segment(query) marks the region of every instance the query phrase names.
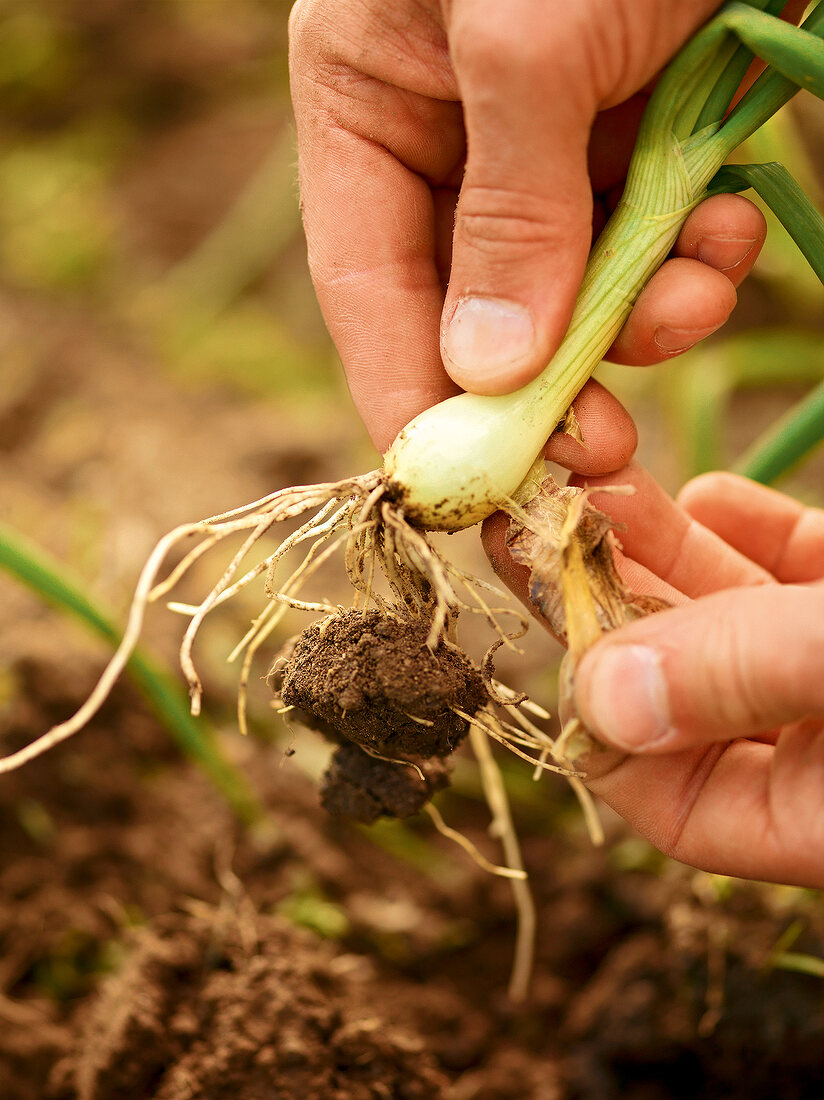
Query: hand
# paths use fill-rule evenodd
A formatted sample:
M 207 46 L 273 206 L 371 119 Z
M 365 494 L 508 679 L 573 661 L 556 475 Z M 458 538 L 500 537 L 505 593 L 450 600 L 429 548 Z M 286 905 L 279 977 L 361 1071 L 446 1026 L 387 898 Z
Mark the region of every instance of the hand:
M 693 480 L 673 502 L 643 469 L 633 464 L 614 474 L 586 479 L 587 485 L 634 484 L 636 496 L 593 495 L 592 503 L 625 525 L 619 564 L 626 581 L 637 591 L 663 596 L 677 606 L 609 634 L 582 658 L 576 675 L 575 702 L 585 724 L 612 750 L 585 760 L 589 787 L 664 852 L 688 864 L 721 873 L 817 887 L 824 887 L 824 513 L 735 475 L 714 473 Z M 524 572 L 502 556 L 502 520 L 487 523 L 486 542 L 499 571 L 518 594 L 525 596 Z M 622 417 L 613 399 L 591 394 L 583 415 L 598 422 L 604 405 L 614 422 Z
M 329 329 L 339 349 L 356 404 L 378 448 L 383 450 L 414 414 L 462 389 L 498 394 L 519 387 L 543 369 L 563 337 L 575 299 L 592 237 L 620 191 L 650 82 L 694 30 L 718 8 L 718 0 L 578 0 L 510 0 L 298 0 L 291 21 L 291 71 L 298 135 L 302 201 L 312 274 Z M 744 277 L 764 241 L 764 218 L 741 196 L 718 196 L 692 212 L 670 259 L 644 290 L 610 357 L 622 362 L 649 363 L 673 356 L 722 324 L 735 304 L 735 286 Z

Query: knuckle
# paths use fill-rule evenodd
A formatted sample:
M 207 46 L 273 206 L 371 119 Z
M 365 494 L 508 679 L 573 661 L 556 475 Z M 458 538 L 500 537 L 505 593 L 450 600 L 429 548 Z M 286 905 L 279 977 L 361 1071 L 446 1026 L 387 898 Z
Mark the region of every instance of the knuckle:
M 544 201 L 538 197 L 513 189 L 475 186 L 462 191 L 456 225 L 456 238 L 472 248 L 482 251 L 498 251 L 502 246 L 530 253 L 554 248 L 560 243 L 561 235 L 555 216 L 551 221 L 547 218 Z

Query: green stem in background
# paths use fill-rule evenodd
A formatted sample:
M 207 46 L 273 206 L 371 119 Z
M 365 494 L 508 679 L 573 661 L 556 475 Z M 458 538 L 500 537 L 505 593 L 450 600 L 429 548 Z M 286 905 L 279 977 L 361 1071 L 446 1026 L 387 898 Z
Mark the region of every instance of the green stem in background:
M 821 382 L 799 403 L 767 430 L 738 461 L 734 467 L 737 472 L 754 480 L 767 484 L 774 482 L 804 458 L 824 440 L 824 382 Z
M 809 263 L 819 280 L 824 284 L 824 219 L 786 169 L 778 163 L 724 166 L 711 182 L 710 190 L 720 192 L 740 191 L 752 187 L 777 217 Z M 823 382 L 757 440 L 736 465 L 736 469 L 755 480 L 771 483 L 799 462 L 824 440 L 824 384 Z
M 286 128 L 233 205 L 217 225 L 191 252 L 156 283 L 140 292 L 131 309 L 137 319 L 151 319 L 159 313 L 161 317 L 174 312 L 178 303 L 189 301 L 197 304 L 199 325 L 205 325 L 227 309 L 267 268 L 300 228 L 299 202 L 274 202 L 273 195 L 289 194 L 294 188 L 295 143 L 292 129 Z
M 147 655 L 138 650 L 130 658 L 127 668 L 134 681 L 183 753 L 202 769 L 244 823 L 249 824 L 261 818 L 264 811 L 242 775 L 222 754 L 212 733 L 190 715 L 188 702 L 175 681 Z M 80 588 L 67 580 L 64 570 L 27 539 L 0 522 L 0 568 L 27 586 L 41 598 L 84 623 L 105 640 L 117 644 L 122 633 L 84 594 Z

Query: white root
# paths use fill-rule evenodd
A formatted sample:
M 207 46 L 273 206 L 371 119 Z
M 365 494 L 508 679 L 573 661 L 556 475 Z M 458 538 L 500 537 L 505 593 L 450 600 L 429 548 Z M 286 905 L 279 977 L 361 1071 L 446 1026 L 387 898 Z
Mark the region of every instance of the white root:
M 181 663 L 190 686 L 193 710 L 196 714 L 200 700 L 200 681 L 191 659 L 191 647 L 203 619 L 226 596 L 235 592 L 261 571 L 254 570 L 229 590 L 229 586 L 245 555 L 273 524 L 296 517 L 314 508 L 321 512 L 281 544 L 276 555 L 313 534 L 337 502 L 340 515 L 322 525 L 330 534 L 347 511 L 360 513 L 365 500 L 384 490 L 380 470 L 369 474 L 335 483 L 279 490 L 245 506 L 213 516 L 206 520 L 180 525 L 159 540 L 142 569 L 135 589 L 122 639 L 86 701 L 70 718 L 56 725 L 23 749 L 0 759 L 0 775 L 15 770 L 64 741 L 83 728 L 101 708 L 138 644 L 149 604 L 166 595 L 206 553 L 229 537 L 244 532 L 250 533 L 204 601 L 195 607 L 185 604 L 173 604 L 173 608 L 193 616 L 181 646 Z M 178 562 L 167 577 L 161 580 L 159 574 L 167 557 L 175 547 L 198 534 L 203 539 Z M 287 598 L 287 603 L 313 610 L 334 611 L 330 604 L 313 604 Z M 265 612 L 266 626 L 271 622 Z
M 99 710 L 138 644 L 148 605 L 167 596 L 199 561 L 228 538 L 242 534 L 245 539 L 205 598 L 198 604 L 171 600 L 166 606 L 190 618 L 180 648 L 180 663 L 189 687 L 192 712 L 199 713 L 202 692 L 201 681 L 192 656 L 194 642 L 206 617 L 266 572 L 266 593 L 271 601 L 229 657 L 231 661 L 243 653 L 238 694 L 239 724 L 246 729 L 246 689 L 254 656 L 289 607 L 329 615 L 341 610 L 326 601 L 303 600 L 296 595 L 311 575 L 343 544 L 346 570 L 358 595 L 355 603 L 365 608 L 371 601 L 384 614 L 418 615 L 430 621 L 427 643 L 433 650 L 447 635 L 447 628 L 459 610 L 483 614 L 501 639 L 509 641 L 496 616 L 510 609 L 490 607 L 477 589 L 497 590 L 455 568 L 432 547 L 424 534 L 410 526 L 399 509 L 385 498 L 385 474 L 378 470 L 362 476 L 324 484 L 288 488 L 268 494 L 254 502 L 175 529 L 158 542 L 140 574 L 123 637 L 88 699 L 72 717 L 57 725 L 28 746 L 0 760 L 0 774 L 19 767 L 81 730 Z M 289 535 L 265 559 L 237 577 L 250 550 L 277 524 L 311 512 L 315 514 Z M 282 557 L 307 540 L 312 545 L 300 565 L 282 585 L 275 585 L 274 572 Z M 177 546 L 198 535 L 201 540 L 184 554 L 164 578 L 160 576 L 166 558 Z M 398 603 L 389 605 L 374 589 L 374 576 L 380 567 Z M 476 606 L 458 598 L 454 582 L 465 585 Z
M 495 833 L 501 840 L 507 864 L 512 870 L 523 872 L 523 877 L 513 878 L 512 887 L 517 916 L 517 927 L 514 960 L 508 989 L 510 997 L 515 1003 L 525 1001 L 533 966 L 537 917 L 533 899 L 524 868 L 519 844 L 512 820 L 505 784 L 491 750 L 486 734 L 474 723 L 470 729 L 471 742 L 478 764 L 486 799 L 492 813 Z
M 469 838 L 447 825 L 439 811 L 434 804 L 430 803 L 423 807 L 439 833 L 460 846 L 481 869 L 488 873 L 512 880 L 526 881 L 528 876 L 525 870 L 506 866 L 497 865 L 488 860 L 472 842 Z
M 140 575 L 121 642 L 105 668 L 89 697 L 73 716 L 55 726 L 23 749 L 0 759 L 0 775 L 22 766 L 70 737 L 84 727 L 98 711 L 108 697 L 116 681 L 124 669 L 139 640 L 151 591 L 156 581 L 157 574 L 169 550 L 181 540 L 208 530 L 203 523 L 181 525 L 161 539 L 148 559 Z

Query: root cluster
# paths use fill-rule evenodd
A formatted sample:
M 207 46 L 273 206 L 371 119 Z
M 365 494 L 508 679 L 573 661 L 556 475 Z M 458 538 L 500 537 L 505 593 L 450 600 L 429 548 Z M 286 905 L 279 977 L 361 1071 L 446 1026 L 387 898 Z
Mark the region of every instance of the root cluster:
M 437 829 L 463 846 L 483 866 L 512 880 L 520 920 L 511 994 L 524 997 L 532 958 L 534 913 L 504 787 L 488 742 L 495 740 L 532 765 L 536 778 L 545 770 L 565 773 L 582 801 L 594 839 L 600 839 L 599 821 L 580 778 L 539 723 L 550 716 L 494 679 L 492 655 L 500 645 L 510 646 L 526 630 L 527 618 L 510 606 L 497 606 L 507 596 L 450 563 L 423 533 L 411 525 L 389 493 L 381 470 L 333 483 L 283 489 L 244 507 L 176 528 L 159 541 L 141 573 L 121 643 L 86 703 L 71 717 L 19 752 L 0 760 L 0 773 L 18 767 L 81 729 L 101 706 L 136 646 L 149 605 L 167 598 L 196 563 L 231 540 L 240 542 L 208 594 L 197 604 L 168 601 L 168 606 L 188 619 L 180 647 L 180 665 L 189 688 L 192 713 L 201 711 L 202 684 L 193 656 L 194 643 L 208 615 L 263 577 L 267 603 L 228 658 L 239 663 L 238 722 L 245 733 L 247 687 L 254 659 L 291 607 L 319 615 L 276 664 L 272 680 L 285 712 L 318 729 L 339 746 L 323 783 L 322 800 L 329 810 L 371 821 L 380 815 L 405 816 L 419 811 L 448 780 L 450 754 L 468 736 L 478 762 L 496 833 L 504 847 L 506 866 L 497 868 L 448 826 L 434 807 L 426 807 Z M 512 504 L 519 536 L 513 539 L 513 552 L 533 558 L 535 585 L 545 587 L 543 547 L 557 543 L 548 560 L 560 565 L 560 574 L 546 583 L 567 595 L 570 549 L 578 546 L 569 518 L 577 504 L 548 526 L 542 508 Z M 333 554 L 341 557 L 354 594 L 349 608 L 306 597 L 306 584 Z M 494 641 L 480 668 L 474 667 L 458 643 L 457 624 L 460 614 L 480 616 L 492 630 Z M 260 560 L 259 543 L 285 521 L 294 527 Z M 300 547 L 305 550 L 297 566 L 281 577 L 285 557 Z M 504 629 L 502 615 L 516 615 L 515 630 Z

